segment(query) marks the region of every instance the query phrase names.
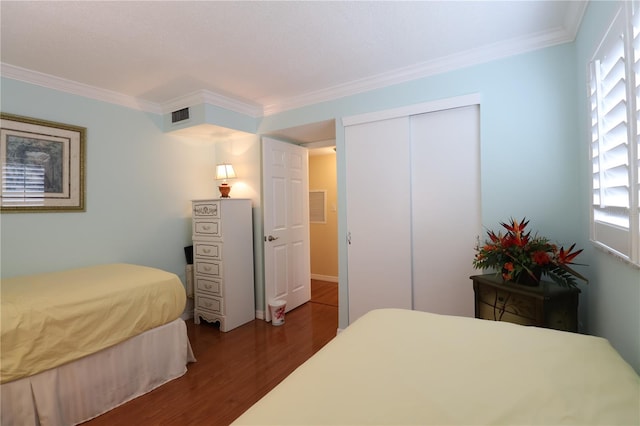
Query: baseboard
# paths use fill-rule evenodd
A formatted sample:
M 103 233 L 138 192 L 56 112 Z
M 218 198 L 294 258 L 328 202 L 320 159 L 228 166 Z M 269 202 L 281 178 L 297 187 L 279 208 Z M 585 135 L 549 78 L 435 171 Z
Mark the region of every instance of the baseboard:
M 311 274 L 311 279 L 319 280 L 322 281 L 333 282 L 338 283 L 339 281 L 337 276 L 331 276 L 315 274 Z
M 255 314 L 256 319 L 259 319 L 264 320 L 265 318 L 265 312 L 261 310 L 257 310 L 256 309 Z

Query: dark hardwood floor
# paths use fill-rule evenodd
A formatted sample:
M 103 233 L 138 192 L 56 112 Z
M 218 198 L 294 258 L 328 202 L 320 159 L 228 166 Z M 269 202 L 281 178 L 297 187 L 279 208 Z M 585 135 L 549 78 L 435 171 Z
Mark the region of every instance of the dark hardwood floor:
M 214 325 L 203 322 L 196 326 L 192 320 L 187 321 L 188 334 L 197 362 L 189 364 L 185 375 L 98 417 L 83 424 L 88 426 L 119 425 L 228 425 L 336 335 L 338 326 L 337 284 L 312 280 L 312 297 L 311 301 L 287 313 L 284 325 L 274 326 L 261 320 L 255 320 L 224 334 Z
M 333 282 L 329 282 L 317 280 L 311 280 L 311 302 L 318 303 L 336 307 L 338 306 L 338 283 Z

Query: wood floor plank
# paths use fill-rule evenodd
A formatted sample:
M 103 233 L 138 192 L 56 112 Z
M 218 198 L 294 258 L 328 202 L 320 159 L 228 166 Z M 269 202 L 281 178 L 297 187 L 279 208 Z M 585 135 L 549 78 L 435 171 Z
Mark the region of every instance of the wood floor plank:
M 311 301 L 287 313 L 284 325 L 274 326 L 261 320 L 256 320 L 226 333 L 220 332 L 217 326 L 204 322 L 196 326 L 192 320 L 187 321 L 188 334 L 197 362 L 188 365 L 188 370 L 185 375 L 92 420 L 83 424 L 88 426 L 141 425 L 227 425 L 235 419 L 335 336 L 338 328 L 337 285 L 332 282 L 335 292 L 335 306 L 325 303 L 332 296 L 324 294 L 321 302 Z
M 313 302 L 326 304 L 332 306 L 338 306 L 338 283 L 311 279 L 311 299 Z

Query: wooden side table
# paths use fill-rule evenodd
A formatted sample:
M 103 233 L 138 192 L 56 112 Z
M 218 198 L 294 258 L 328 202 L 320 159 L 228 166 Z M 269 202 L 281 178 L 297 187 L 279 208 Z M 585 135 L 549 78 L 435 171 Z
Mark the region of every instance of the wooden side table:
M 539 286 L 531 287 L 513 283 L 504 283 L 502 279 L 494 274 L 471 276 L 475 295 L 475 318 L 510 322 L 525 325 L 530 325 L 566 331 L 577 332 L 578 328 L 578 301 L 580 290 L 572 287 L 563 287 L 553 282 L 541 281 Z

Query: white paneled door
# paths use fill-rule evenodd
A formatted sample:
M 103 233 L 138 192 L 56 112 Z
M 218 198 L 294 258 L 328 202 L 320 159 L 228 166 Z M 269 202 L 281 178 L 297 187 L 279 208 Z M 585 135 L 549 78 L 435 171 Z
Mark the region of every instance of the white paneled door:
M 419 310 L 452 315 L 473 316 L 473 291 L 469 276 L 473 274 L 472 262 L 476 238 L 481 232 L 480 199 L 480 160 L 479 105 L 467 104 L 460 107 L 422 110 L 389 114 L 390 118 L 380 118 L 385 114 L 373 114 L 371 119 L 357 117 L 345 126 L 346 183 L 348 258 L 348 291 L 350 323 L 372 309 L 393 307 Z
M 265 137 L 262 140 L 263 181 L 264 256 L 265 262 L 265 319 L 270 322 L 271 318 L 268 306 L 270 300 L 286 300 L 288 311 L 310 300 L 310 259 L 308 197 L 308 153 L 306 148 Z

